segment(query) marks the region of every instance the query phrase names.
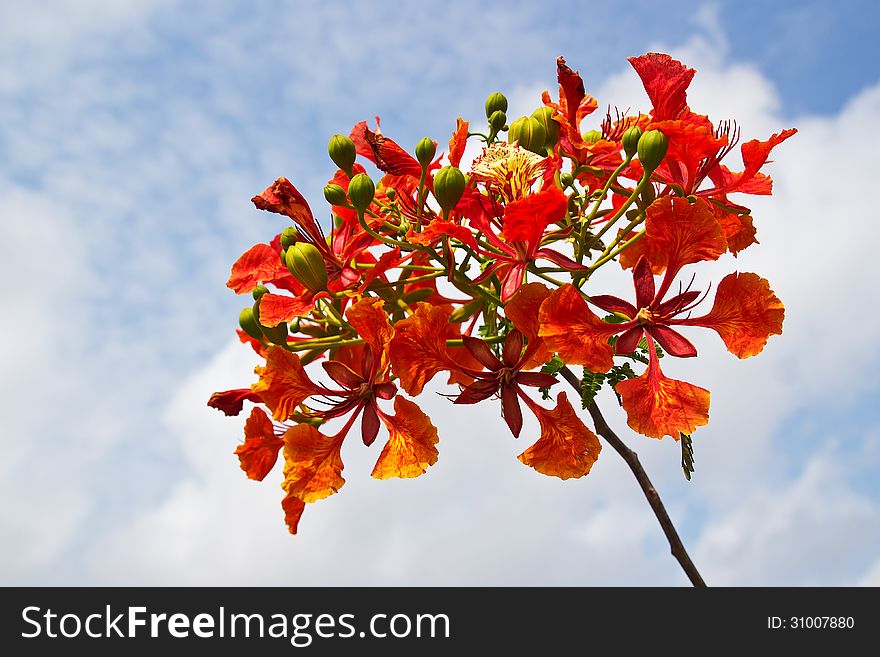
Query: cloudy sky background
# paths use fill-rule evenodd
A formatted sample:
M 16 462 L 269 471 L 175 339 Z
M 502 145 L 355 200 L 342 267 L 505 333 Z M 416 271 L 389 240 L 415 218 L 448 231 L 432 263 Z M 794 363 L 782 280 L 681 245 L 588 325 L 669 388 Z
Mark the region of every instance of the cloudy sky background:
M 784 332 L 758 357 L 740 362 L 713 335 L 691 332 L 701 358 L 663 363 L 666 373 L 712 389 L 711 424 L 695 433 L 696 475 L 690 483 L 680 473 L 678 444 L 630 435 L 612 397 L 603 399 L 607 417 L 640 455 L 708 583 L 730 585 L 880 585 L 880 412 L 877 405 L 880 325 L 874 265 L 880 223 L 875 209 L 880 83 L 875 63 L 877 10 L 871 2 L 622 3 L 618 10 L 581 3 L 423 3 L 195 2 L 0 2 L 0 300 L 4 309 L 0 333 L 0 500 L 0 584 L 510 585 L 686 584 L 640 491 L 614 450 L 607 447 L 588 478 L 565 482 L 540 476 L 515 460 L 538 427 L 531 425 L 514 442 L 491 404 L 451 409 L 433 387 L 419 400 L 440 429 L 440 461 L 418 480 L 379 482 L 368 476 L 378 452 L 351 440 L 344 450 L 346 484 L 340 494 L 308 508 L 296 537 L 287 535 L 280 512 L 280 467 L 261 484 L 246 480 L 232 454 L 243 424 L 204 406 L 211 391 L 250 384 L 255 357 L 232 334 L 241 301 L 224 287 L 230 264 L 244 249 L 283 228 L 282 219 L 254 210 L 248 199 L 281 174 L 290 178 L 323 214 L 321 188 L 333 171 L 325 150 L 327 137 L 378 113 L 385 132 L 407 147 L 426 134 L 445 143 L 459 115 L 479 123 L 486 93 L 501 89 L 522 114 L 534 109 L 542 89 L 555 89 L 555 57 L 563 53 L 601 103 L 647 110 L 647 99 L 625 58 L 651 50 L 668 51 L 699 70 L 690 94 L 691 107 L 716 119 L 735 117 L 749 140 L 795 125 L 801 132 L 774 152 L 775 197 L 750 201 L 762 245 L 698 271 L 705 284 L 735 269 L 765 275 L 788 308 Z M 604 278 L 611 288 L 627 283 L 618 276 Z

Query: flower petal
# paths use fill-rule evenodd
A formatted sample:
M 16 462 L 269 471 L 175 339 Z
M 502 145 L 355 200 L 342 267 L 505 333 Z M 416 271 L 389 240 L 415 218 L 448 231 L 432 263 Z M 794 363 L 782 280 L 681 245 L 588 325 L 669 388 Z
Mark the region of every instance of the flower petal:
M 707 260 L 717 260 L 727 249 L 727 243 L 721 231 L 721 226 L 705 200 L 698 198 L 692 205 L 686 198 L 672 197 L 663 197 L 654 201 L 647 209 L 646 232 L 642 240 L 645 255 L 653 267 L 668 267 L 675 273 L 685 265 Z
M 514 437 L 518 438 L 522 428 L 523 422 L 523 417 L 518 395 L 514 387 L 505 386 L 501 391 L 502 412 L 502 416 Z
M 539 334 L 549 350 L 557 352 L 561 358 L 568 363 L 585 365 L 595 372 L 607 372 L 613 364 L 613 349 L 608 343 L 609 338 L 621 330 L 620 326 L 604 322 L 590 310 L 578 290 L 570 284 L 566 284 L 552 292 L 541 306 L 539 315 L 540 327 Z
M 374 361 L 378 361 L 377 371 L 381 373 L 386 370 L 388 362 L 388 346 L 395 332 L 390 323 L 387 314 L 383 309 L 383 300 L 377 297 L 364 297 L 351 306 L 346 313 L 346 319 L 370 348 L 374 356 Z M 369 376 L 369 372 L 364 372 L 364 376 Z
M 243 408 L 244 401 L 249 401 L 258 402 L 262 401 L 259 395 L 255 394 L 249 387 L 245 389 L 236 389 L 213 393 L 208 402 L 208 406 L 218 409 L 228 416 L 236 416 L 240 414 Z
M 557 406 L 552 410 L 546 410 L 535 404 L 529 405 L 538 418 L 541 429 L 541 438 L 517 457 L 521 462 L 548 476 L 554 476 L 564 479 L 581 477 L 589 473 L 601 450 L 601 445 L 596 435 L 585 426 L 573 409 L 564 392 L 560 392 L 557 398 Z
M 621 397 L 623 407 L 627 414 L 627 423 L 635 432 L 658 439 L 668 434 L 677 440 L 680 433 L 690 434 L 698 427 L 707 424 L 710 395 L 709 391 L 686 382 L 668 378 L 663 375 L 656 357 L 652 355 L 649 367 L 642 376 L 622 381 L 615 386 L 615 390 Z M 649 350 L 653 349 L 653 341 L 649 339 Z
M 438 452 L 435 446 L 438 442 L 437 430 L 431 422 L 429 417 L 414 403 L 398 395 L 394 401 L 395 416 L 381 415 L 390 435 L 373 469 L 372 476 L 379 479 L 417 477 L 425 472 L 428 467 L 438 460 Z
M 694 345 L 686 338 L 673 329 L 662 325 L 653 325 L 648 329 L 652 336 L 665 351 L 672 356 L 684 358 L 697 356 L 697 351 Z
M 284 436 L 284 454 L 285 462 L 283 487 L 286 493 L 308 503 L 325 498 L 337 492 L 345 482 L 341 474 L 343 467 L 340 451 L 343 440 L 343 436 L 331 437 L 325 436 L 312 426 L 307 424 L 299 424 L 288 429 Z
M 255 406 L 246 422 L 244 430 L 245 442 L 237 447 L 234 453 L 238 455 L 241 468 L 250 479 L 261 481 L 272 469 L 277 461 L 278 453 L 284 444 L 283 440 L 275 435 L 273 424 L 264 411 Z
M 459 167 L 467 142 L 469 127 L 469 122 L 459 117 L 456 123 L 456 129 L 449 142 L 449 151 L 448 158 L 451 166 Z
M 531 194 L 508 203 L 505 208 L 502 234 L 507 243 L 525 242 L 536 249 L 547 226 L 562 220 L 565 215 L 568 201 L 566 195 L 557 187 L 553 186 L 534 194 Z
M 237 294 L 250 293 L 259 283 L 271 280 L 277 276 L 281 265 L 279 254 L 269 244 L 256 244 L 239 257 L 232 266 L 231 274 L 226 284 L 231 289 Z
M 420 394 L 425 384 L 429 381 L 440 371 L 457 369 L 457 365 L 446 351 L 446 342 L 451 306 L 434 306 L 423 302 L 417 304 L 414 314 L 398 322 L 395 326 L 395 334 L 390 343 L 389 353 L 394 373 L 399 377 L 401 386 L 407 393 L 414 396 Z
M 552 292 L 548 287 L 540 283 L 532 283 L 521 286 L 505 305 L 504 310 L 505 315 L 526 338 L 528 342 L 528 348 L 532 353 L 528 361 L 524 364 L 522 369 L 530 369 L 549 361 L 552 356 L 538 335 L 540 327 L 539 318 L 539 313 L 541 305 Z
M 316 296 L 309 294 L 298 297 L 268 293 L 259 298 L 259 323 L 266 327 L 274 327 L 282 323 L 290 322 L 297 317 L 307 316 L 314 308 Z
M 265 367 L 256 367 L 255 371 L 260 378 L 251 388 L 273 412 L 273 417 L 279 421 L 286 421 L 298 406 L 309 396 L 322 393 L 322 389 L 309 379 L 300 361 L 299 356 L 280 347 L 272 346 L 268 351 Z
M 753 244 L 757 244 L 756 231 L 751 214 L 739 214 L 726 210 L 715 203 L 711 203 L 712 209 L 721 227 L 722 233 L 727 243 L 728 251 L 735 256 L 741 251 Z
M 381 171 L 395 175 L 407 175 L 417 178 L 421 175 L 421 166 L 417 160 L 410 155 L 394 141 L 386 137 L 377 131 L 373 132 L 367 126 L 366 121 L 362 121 L 355 125 L 350 135 L 356 146 L 357 152 L 372 161 Z
M 285 495 L 282 501 L 282 506 L 285 516 L 285 522 L 291 534 L 296 534 L 298 529 L 298 524 L 306 505 L 298 498 L 292 495 Z
M 323 233 L 314 218 L 306 200 L 300 192 L 292 185 L 288 179 L 281 177 L 260 194 L 251 199 L 255 206 L 259 209 L 284 215 L 292 219 L 317 248 L 327 248 Z
M 641 79 L 645 89 L 653 105 L 652 117 L 656 120 L 673 119 L 678 117 L 687 107 L 687 89 L 695 74 L 695 70 L 688 68 L 667 54 L 653 53 L 648 53 L 642 56 L 627 58 Z
M 704 317 L 683 320 L 680 324 L 700 326 L 714 329 L 722 339 L 730 352 L 740 358 L 745 358 L 756 355 L 762 351 L 770 335 L 781 335 L 784 316 L 784 305 L 770 288 L 768 281 L 753 273 L 733 273 L 726 276 L 719 284 L 712 310 Z

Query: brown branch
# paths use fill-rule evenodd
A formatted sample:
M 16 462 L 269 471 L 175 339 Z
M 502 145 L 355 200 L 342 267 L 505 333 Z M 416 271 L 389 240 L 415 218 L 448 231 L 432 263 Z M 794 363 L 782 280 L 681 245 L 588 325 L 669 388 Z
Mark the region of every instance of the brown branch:
M 594 422 L 597 434 L 603 437 L 625 461 L 633 473 L 650 505 L 670 545 L 671 552 L 695 587 L 705 587 L 706 584 L 687 552 L 670 518 L 658 493 L 641 464 L 636 453 L 627 447 L 608 425 L 594 401 L 587 408 Z M 566 366 L 560 370 L 563 377 L 580 393 L 581 387 L 579 379 Z

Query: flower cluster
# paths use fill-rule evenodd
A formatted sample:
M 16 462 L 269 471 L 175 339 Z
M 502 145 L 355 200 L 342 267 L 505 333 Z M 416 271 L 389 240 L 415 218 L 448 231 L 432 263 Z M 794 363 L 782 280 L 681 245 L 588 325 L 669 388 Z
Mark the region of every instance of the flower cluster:
M 323 191 L 333 215 L 326 234 L 295 185 L 281 177 L 252 200 L 257 208 L 287 217 L 292 222 L 269 242 L 253 246 L 234 263 L 227 286 L 239 294 L 251 293 L 255 303 L 241 311 L 239 337 L 265 359 L 251 387 L 215 393 L 208 404 L 234 416 L 253 403 L 237 453 L 246 476 L 262 481 L 283 455 L 283 509 L 289 530 L 295 534 L 305 504 L 333 495 L 343 485 L 341 447 L 359 422 L 360 440 L 369 447 L 385 429 L 387 437 L 371 473 L 375 478 L 417 477 L 438 460 L 438 428 L 413 400 L 439 374 L 458 390 L 447 395 L 453 405 L 500 401 L 500 415 L 515 438 L 522 432 L 524 410 L 536 417 L 541 434 L 518 458 L 540 473 L 566 479 L 588 474 L 602 447 L 563 392 L 549 396 L 564 365 L 584 366 L 584 406 L 591 404 L 596 382 L 612 385 L 634 431 L 653 438 L 687 436 L 708 422 L 709 390 L 664 375 L 660 357 L 693 358 L 698 351 L 683 333 L 695 326 L 714 329 L 730 352 L 741 359 L 760 353 L 771 335 L 781 334 L 784 308 L 766 280 L 753 273 L 730 273 L 717 284 L 710 310 L 697 310 L 711 292 L 687 268 L 739 252 L 757 242 L 750 210 L 730 199 L 731 194 L 770 194 L 772 182 L 761 170 L 774 147 L 796 132 L 792 130 L 741 144 L 743 171 L 733 171 L 723 162 L 739 143 L 740 131 L 733 121 L 717 125 L 689 108 L 686 93 L 695 71 L 661 53 L 629 59 L 653 104 L 648 114 L 608 113 L 585 133 L 580 126 L 598 107 L 577 73 L 558 58 L 558 98 L 544 92 L 541 106 L 530 115 L 508 122 L 506 97 L 494 92 L 486 101 L 487 130 L 478 133 L 459 117 L 445 154 L 437 155 L 437 143 L 425 137 L 411 153 L 363 121 L 329 141 L 329 156 L 337 168 Z M 606 264 L 631 271 L 635 294 L 626 300 L 593 289 L 591 275 Z M 480 148 L 469 169 L 460 169 L 469 138 Z M 377 185 L 363 166 L 380 172 Z M 645 364 L 639 375 L 629 364 Z

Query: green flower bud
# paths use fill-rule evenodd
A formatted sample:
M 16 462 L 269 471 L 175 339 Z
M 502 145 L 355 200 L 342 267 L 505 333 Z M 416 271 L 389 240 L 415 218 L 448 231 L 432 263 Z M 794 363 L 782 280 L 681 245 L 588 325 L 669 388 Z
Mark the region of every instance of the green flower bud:
M 522 147 L 528 150 L 536 153 L 540 153 L 546 141 L 546 131 L 540 122 L 534 118 L 526 117 L 521 117 L 510 124 L 510 128 L 508 134 L 508 140 L 510 144 L 516 142 Z
M 332 205 L 347 207 L 348 205 L 348 200 L 345 191 L 340 185 L 333 183 L 324 186 L 324 194 L 326 201 Z
M 268 288 L 262 285 L 257 285 L 252 292 L 252 295 L 255 300 L 257 300 L 269 292 Z
M 531 116 L 541 124 L 545 131 L 546 136 L 544 144 L 544 148 L 552 148 L 557 142 L 559 134 L 559 124 L 552 119 L 553 113 L 553 108 L 545 106 L 534 111 Z
M 280 241 L 282 250 L 286 249 L 290 246 L 298 241 L 299 237 L 296 228 L 289 226 L 281 232 Z
M 428 137 L 423 137 L 417 144 L 415 150 L 416 158 L 422 167 L 423 170 L 427 168 L 433 159 L 436 152 L 436 143 Z
M 336 165 L 350 176 L 352 175 L 352 169 L 357 155 L 355 144 L 349 137 L 335 133 L 331 138 L 328 145 L 328 151 L 331 159 Z
M 450 166 L 445 166 L 434 177 L 434 195 L 441 208 L 446 212 L 454 208 L 462 196 L 466 185 L 466 180 L 464 175 L 458 168 Z
M 259 325 L 254 315 L 254 311 L 250 306 L 242 310 L 239 316 L 239 325 L 246 334 L 255 339 L 261 341 L 263 340 L 263 334 Z
M 360 211 L 364 211 L 371 203 L 375 195 L 375 186 L 373 182 L 367 174 L 361 173 L 352 178 L 349 185 L 349 198 L 353 206 Z
M 574 176 L 570 173 L 567 172 L 560 175 L 560 182 L 562 183 L 563 187 L 567 187 L 572 186 L 574 182 Z
M 625 152 L 628 157 L 632 157 L 636 154 L 639 140 L 642 135 L 642 130 L 637 126 L 632 126 L 625 131 L 622 136 L 622 142 Z
M 594 143 L 600 140 L 603 136 L 601 131 L 595 130 L 586 131 L 582 136 L 585 142 L 590 143 Z
M 489 125 L 492 131 L 496 133 L 502 130 L 505 125 L 507 121 L 507 117 L 505 113 L 500 110 L 496 110 L 489 118 Z
M 317 247 L 307 242 L 300 242 L 288 248 L 286 253 L 285 264 L 292 275 L 311 292 L 318 292 L 327 289 L 328 273 L 321 254 Z
M 662 161 L 666 154 L 668 147 L 668 140 L 666 136 L 658 130 L 651 130 L 644 133 L 640 138 L 638 142 L 637 152 L 641 163 L 646 172 L 653 171 Z
M 490 118 L 497 111 L 501 111 L 502 113 L 506 113 L 508 106 L 508 102 L 505 96 L 499 92 L 494 92 L 488 96 L 485 105 L 487 119 Z
M 385 189 L 385 194 L 389 201 L 394 201 L 394 200 L 396 196 L 396 190 L 390 187 Z

